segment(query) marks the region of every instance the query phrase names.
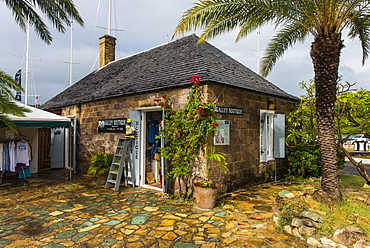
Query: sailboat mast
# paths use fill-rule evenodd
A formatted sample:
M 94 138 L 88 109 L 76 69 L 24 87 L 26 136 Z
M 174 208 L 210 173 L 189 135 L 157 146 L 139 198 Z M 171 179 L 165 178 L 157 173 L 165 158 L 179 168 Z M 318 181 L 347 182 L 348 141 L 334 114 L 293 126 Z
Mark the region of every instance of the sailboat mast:
M 112 0 L 109 0 L 108 7 L 108 35 L 111 35 L 112 25 Z
M 72 79 L 73 75 L 73 22 L 71 21 L 70 25 L 71 28 L 70 33 L 71 31 L 70 36 L 70 53 L 69 70 L 69 86 L 73 85 L 72 84 L 73 78 Z
M 30 36 L 29 27 L 30 29 L 29 20 L 27 20 L 26 29 L 26 60 L 25 77 L 25 105 L 28 105 L 28 89 L 29 71 L 29 50 Z
M 260 27 L 258 27 L 257 32 L 257 56 L 256 61 L 257 65 L 256 66 L 256 70 L 259 75 L 260 71 L 260 67 L 259 69 L 260 65 Z

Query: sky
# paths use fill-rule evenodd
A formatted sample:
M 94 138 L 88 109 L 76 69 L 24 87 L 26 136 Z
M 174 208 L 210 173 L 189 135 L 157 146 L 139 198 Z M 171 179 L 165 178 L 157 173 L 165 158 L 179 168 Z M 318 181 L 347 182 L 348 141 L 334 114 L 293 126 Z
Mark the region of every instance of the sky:
M 174 30 L 185 11 L 192 7 L 195 0 L 113 0 L 113 21 L 112 28 L 117 29 L 111 33 L 117 38 L 116 60 L 166 43 L 170 41 Z M 30 68 L 28 90 L 30 96 L 28 100 L 29 104 L 45 102 L 69 86 L 69 71 L 71 31 L 68 27 L 65 34 L 60 34 L 51 25 L 46 21 L 54 39 L 51 45 L 45 44 L 35 33 L 32 28 L 30 33 L 29 58 Z M 90 73 L 98 67 L 99 38 L 108 32 L 102 27 L 108 27 L 108 0 L 73 0 L 85 23 L 84 27 L 73 25 L 73 71 L 72 83 L 74 83 Z M 313 77 L 313 70 L 309 53 L 312 37 L 308 37 L 304 43 L 297 43 L 280 58 L 266 79 L 288 93 L 298 97 L 305 93 L 299 86 L 299 82 L 309 82 Z M 0 1 L 0 28 L 2 36 L 0 40 L 0 69 L 13 76 L 20 69 L 25 70 L 26 35 L 15 23 L 11 11 Z M 216 37 L 208 42 L 257 73 L 257 58 L 262 56 L 269 41 L 276 32 L 272 26 L 261 27 L 260 36 L 255 32 L 235 44 L 236 30 Z M 342 77 L 342 81 L 356 83 L 356 88 L 364 88 L 370 90 L 370 60 L 362 67 L 362 53 L 358 40 L 349 40 L 343 36 L 345 47 L 342 51 L 340 69 L 339 73 Z M 187 34 L 201 34 L 201 30 L 195 30 Z M 25 74 L 23 72 L 22 77 L 24 83 Z

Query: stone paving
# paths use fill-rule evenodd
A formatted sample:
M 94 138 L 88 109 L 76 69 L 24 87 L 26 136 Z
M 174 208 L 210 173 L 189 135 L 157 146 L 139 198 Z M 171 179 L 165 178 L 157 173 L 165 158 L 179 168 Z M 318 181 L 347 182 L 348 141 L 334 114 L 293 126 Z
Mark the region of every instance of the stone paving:
M 246 247 L 306 247 L 305 243 L 277 230 L 273 221 L 273 208 L 274 200 L 278 192 L 285 189 L 292 189 L 292 185 L 281 183 L 267 184 L 242 190 L 228 195 L 219 206 L 212 210 L 200 210 L 195 208 L 193 203 L 183 203 L 173 200 L 167 199 L 158 191 L 142 188 L 121 187 L 118 193 L 97 184 L 94 178 L 87 176 L 80 176 L 70 181 L 38 178 L 33 176 L 29 180 L 29 186 L 19 186 L 23 183 L 9 177 L 0 186 L 0 247 L 43 247 L 47 248 L 72 247 L 168 247 L 181 248 Z M 304 190 L 313 190 L 309 188 Z

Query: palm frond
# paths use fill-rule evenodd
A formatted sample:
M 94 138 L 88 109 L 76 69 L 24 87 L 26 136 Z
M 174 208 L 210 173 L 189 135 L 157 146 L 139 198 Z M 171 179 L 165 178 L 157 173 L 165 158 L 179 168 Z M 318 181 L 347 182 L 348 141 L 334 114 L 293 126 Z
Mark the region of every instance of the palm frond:
M 26 112 L 31 112 L 28 108 L 22 107 L 18 105 L 12 100 L 0 95 L 0 114 L 3 115 L 10 115 L 24 117 Z
M 367 13 L 366 15 L 358 15 L 354 18 L 352 19 L 352 23 L 350 31 L 347 35 L 352 39 L 359 37 L 361 44 L 363 57 L 362 55 L 362 64 L 364 64 L 369 55 L 370 43 L 370 17 Z
M 2 0 L 8 8 L 12 11 L 15 21 L 20 27 L 24 32 L 26 28 L 26 23 L 29 22 L 31 26 L 33 26 L 36 33 L 42 40 L 48 44 L 52 43 L 52 37 L 50 32 L 41 17 L 37 12 L 37 10 L 44 14 L 47 18 L 58 31 L 64 33 L 65 31 L 65 24 L 70 26 L 70 21 L 74 20 L 81 25 L 84 25 L 83 21 L 78 12 L 72 0 L 51 0 L 47 1 L 43 0 Z
M 286 26 L 277 33 L 268 45 L 266 50 L 265 55 L 262 59 L 261 64 L 261 72 L 262 76 L 266 76 L 271 70 L 275 64 L 278 59 L 282 56 L 287 49 L 293 45 L 298 41 L 303 42 L 306 37 L 307 37 L 308 33 L 307 29 L 306 29 L 297 23 L 292 23 Z

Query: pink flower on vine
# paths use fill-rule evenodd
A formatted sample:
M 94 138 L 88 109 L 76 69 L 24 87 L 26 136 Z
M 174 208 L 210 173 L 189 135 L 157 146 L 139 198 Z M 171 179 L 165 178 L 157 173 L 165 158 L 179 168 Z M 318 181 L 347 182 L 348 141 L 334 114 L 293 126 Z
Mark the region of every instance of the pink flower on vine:
M 188 81 L 191 82 L 196 85 L 200 84 L 200 76 L 194 75 L 193 75 L 191 79 Z
M 220 124 L 216 123 L 212 126 L 215 127 L 216 127 Z
M 190 118 L 189 119 L 189 120 L 193 120 L 196 119 L 192 117 Z

